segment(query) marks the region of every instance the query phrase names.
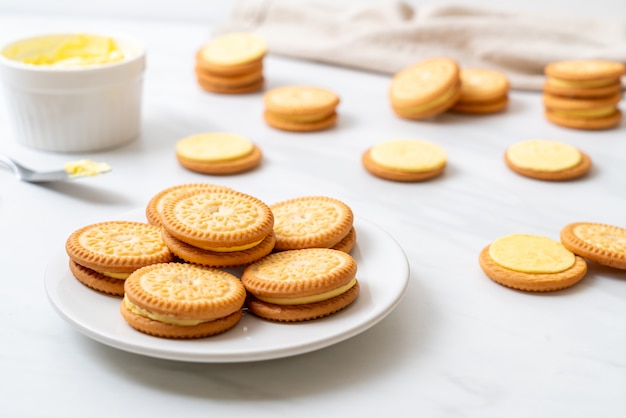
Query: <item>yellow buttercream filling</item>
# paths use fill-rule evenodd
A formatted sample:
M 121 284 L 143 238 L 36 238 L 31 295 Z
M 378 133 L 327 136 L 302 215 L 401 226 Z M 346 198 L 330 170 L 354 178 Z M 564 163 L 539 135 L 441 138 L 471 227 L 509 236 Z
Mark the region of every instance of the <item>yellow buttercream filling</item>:
M 125 56 L 113 38 L 97 35 L 78 34 L 74 35 L 56 35 L 29 39 L 12 44 L 3 51 L 3 55 L 9 59 L 32 65 L 43 66 L 70 67 L 81 67 L 113 63 L 123 60 Z
M 507 149 L 507 157 L 511 163 L 518 167 L 539 171 L 550 171 L 548 172 L 561 171 L 576 166 L 581 162 L 582 158 L 580 151 L 576 148 L 568 144 L 557 141 L 551 141 L 535 139 L 518 142 Z
M 127 279 L 130 275 L 132 273 L 116 273 L 101 271 L 96 271 L 99 273 L 107 277 L 123 280 Z
M 109 164 L 102 162 L 97 162 L 89 160 L 83 159 L 69 162 L 64 165 L 64 171 L 72 177 L 87 176 L 95 176 L 112 170 Z
M 553 77 L 548 77 L 547 80 L 548 84 L 558 87 L 578 87 L 585 88 L 602 87 L 614 84 L 616 80 L 612 79 L 598 80 L 590 80 L 578 81 L 566 80 Z
M 201 53 L 206 60 L 214 64 L 227 66 L 240 64 L 255 60 L 264 56 L 267 50 L 267 46 L 263 38 L 251 33 L 240 32 L 223 35 L 216 38 L 211 41 L 202 49 Z
M 442 95 L 435 99 L 429 102 L 423 104 L 412 106 L 402 108 L 402 111 L 408 113 L 418 113 L 429 110 L 438 106 L 448 101 L 457 91 L 459 87 L 455 86 Z
M 412 171 L 422 171 L 439 168 L 445 164 L 447 158 L 446 151 L 441 147 L 437 145 L 426 141 L 413 139 L 397 139 L 380 143 L 372 147 L 370 151 L 370 157 L 378 164 L 385 167 L 397 170 Z
M 158 314 L 153 313 L 141 308 L 134 304 L 125 296 L 123 299 L 123 302 L 127 309 L 133 313 L 159 322 L 173 325 L 188 326 L 192 326 L 200 324 L 205 322 L 209 322 L 217 318 L 206 320 L 185 319 L 181 319 L 170 316 Z
M 198 248 L 203 248 L 201 249 L 217 252 L 229 252 L 242 251 L 247 249 L 252 248 L 260 244 L 263 240 L 262 238 L 261 240 L 253 242 L 249 244 L 239 245 L 240 246 L 224 247 L 212 247 L 198 246 Z
M 609 106 L 593 109 L 571 110 L 553 109 L 549 109 L 552 113 L 568 117 L 598 118 L 611 115 L 615 112 L 616 108 L 615 106 Z
M 176 148 L 177 154 L 184 158 L 199 161 L 216 162 L 233 160 L 247 155 L 251 153 L 253 149 L 253 145 L 251 141 L 241 136 L 227 133 L 205 133 L 184 138 L 178 141 Z
M 293 298 L 276 298 L 255 296 L 260 300 L 270 303 L 281 305 L 300 305 L 324 301 L 340 295 L 346 292 L 356 284 L 356 278 L 353 278 L 348 284 L 324 293 L 308 296 Z
M 489 248 L 489 255 L 495 263 L 507 269 L 520 272 L 537 274 L 562 272 L 573 266 L 575 262 L 575 255 L 561 244 L 547 237 L 523 234 L 513 234 L 498 239 L 491 244 Z

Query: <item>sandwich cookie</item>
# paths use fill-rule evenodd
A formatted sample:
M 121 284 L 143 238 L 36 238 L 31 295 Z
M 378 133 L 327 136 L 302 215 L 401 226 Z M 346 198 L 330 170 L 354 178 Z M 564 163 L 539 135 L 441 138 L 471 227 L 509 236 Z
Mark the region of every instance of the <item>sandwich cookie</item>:
M 585 275 L 587 271 L 587 265 L 584 259 L 574 254 L 560 243 L 544 236 L 521 234 L 514 234 L 497 239 L 481 251 L 479 258 L 479 263 L 482 269 L 489 278 L 501 285 L 520 290 L 536 292 L 554 291 L 570 287 L 579 282 Z
M 425 119 L 441 113 L 452 107 L 457 101 L 461 95 L 460 69 L 456 61 L 443 57 L 424 60 L 400 71 L 393 76 L 389 92 L 389 97 L 393 111 L 400 117 L 411 119 Z
M 545 93 L 562 97 L 577 98 L 598 98 L 610 96 L 620 93 L 622 88 L 621 77 L 626 75 L 626 66 L 618 62 L 603 60 L 567 60 L 550 63 L 543 69 L 547 79 L 542 87 Z
M 234 267 L 249 264 L 269 254 L 275 246 L 275 236 L 273 230 L 274 218 L 271 209 L 260 200 L 252 196 L 229 189 L 195 190 L 185 194 L 169 198 L 164 202 L 161 214 L 162 236 L 164 242 L 176 256 L 188 262 L 215 267 Z
M 559 97 L 548 93 L 544 93 L 543 98 L 546 118 L 555 124 L 566 127 L 576 129 L 595 130 L 606 129 L 616 126 L 621 120 L 622 114 L 618 107 L 622 97 L 621 92 L 608 97 L 577 99 Z
M 161 225 L 161 219 L 160 219 L 163 206 L 167 199 L 185 194 L 196 189 L 207 189 L 211 190 L 216 189 L 220 190 L 223 189 L 231 189 L 229 187 L 208 183 L 186 183 L 172 186 L 162 190 L 153 196 L 148 202 L 145 209 L 145 213 L 148 223 L 160 227 Z
M 133 273 L 125 282 L 125 295 L 120 307 L 121 315 L 130 326 L 143 333 L 162 338 L 179 339 L 202 338 L 222 333 L 234 327 L 241 320 L 246 294 L 244 287 L 236 276 L 221 270 L 191 264 L 177 263 L 164 263 L 141 268 Z
M 111 295 L 120 296 L 124 295 L 124 283 L 131 273 L 140 268 L 151 264 L 169 262 L 173 260 L 173 255 L 162 240 L 159 228 L 146 223 L 126 221 L 110 221 L 85 226 L 73 232 L 66 241 L 65 248 L 69 258 L 69 266 L 72 273 L 80 282 L 97 291 Z
M 461 85 L 461 94 L 457 102 L 452 106 L 450 110 L 458 113 L 477 114 L 487 114 L 499 112 L 503 110 L 507 107 L 508 102 L 509 80 L 503 73 L 493 70 L 477 68 L 471 68 L 469 69 L 461 69 L 460 73 Z
M 575 147 L 559 141 L 552 141 L 536 139 L 532 139 L 515 143 L 505 151 L 504 158 L 506 164 L 510 169 L 519 174 L 533 179 L 551 181 L 564 181 L 578 178 L 588 173 L 592 165 L 590 157 Z
M 415 139 L 395 139 L 379 143 L 366 150 L 362 156 L 362 164 L 367 171 L 376 176 L 388 180 L 402 182 L 414 182 L 427 180 L 438 176 L 444 172 L 447 162 L 447 154 L 443 148 L 431 142 Z
M 220 175 L 228 175 L 240 173 L 251 170 L 259 165 L 262 159 L 262 153 L 259 147 L 243 136 L 227 133 L 204 133 L 187 137 L 179 140 L 176 145 L 176 158 L 182 166 L 189 170 L 203 174 Z
M 200 48 L 196 55 L 196 66 L 195 71 L 199 85 L 206 91 L 222 94 L 239 94 L 248 93 L 260 90 L 264 86 L 263 67 L 263 59 L 267 51 L 266 42 L 260 37 L 251 33 L 243 32 L 238 32 L 217 37 Z
M 565 226 L 561 231 L 560 236 L 562 244 L 571 251 L 580 256 L 597 263 L 619 269 L 626 270 L 626 229 L 617 226 L 588 222 L 577 222 Z
M 301 249 L 274 253 L 246 267 L 242 274 L 241 280 L 248 293 L 246 304 L 250 312 L 262 318 L 274 321 L 287 322 L 295 322 L 311 320 L 331 315 L 353 303 L 359 294 L 360 287 L 356 278 L 357 264 L 349 254 L 338 250 L 318 248 Z
M 264 119 L 268 125 L 277 129 L 296 132 L 304 132 L 317 131 L 329 128 L 335 124 L 337 119 L 336 109 L 340 101 L 337 94 L 327 89 L 311 86 L 284 86 L 267 91 L 264 96 Z
M 280 251 L 309 248 L 332 248 L 347 252 L 352 249 L 356 241 L 356 232 L 353 226 L 354 217 L 351 208 L 343 202 L 334 198 L 323 196 L 305 196 L 287 200 L 270 205 L 274 218 L 274 231 L 276 235 L 276 243 L 273 251 Z

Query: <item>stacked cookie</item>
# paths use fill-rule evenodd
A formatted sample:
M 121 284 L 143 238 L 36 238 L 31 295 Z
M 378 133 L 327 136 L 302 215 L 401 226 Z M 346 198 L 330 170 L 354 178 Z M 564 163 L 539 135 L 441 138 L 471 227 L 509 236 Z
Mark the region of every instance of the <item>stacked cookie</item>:
M 108 221 L 85 226 L 71 233 L 66 241 L 65 248 L 70 260 L 69 264 L 70 270 L 75 278 L 85 285 L 100 292 L 117 296 L 123 295 L 125 280 L 136 270 L 149 265 L 168 262 L 173 260 L 173 256 L 161 238 L 160 229 L 152 225 L 146 223 L 126 221 Z
M 461 69 L 460 75 L 461 83 L 461 94 L 457 102 L 452 106 L 450 110 L 456 112 L 470 114 L 487 114 L 499 112 L 505 109 L 508 103 L 509 80 L 503 73 L 494 70 L 477 68 L 468 68 L 466 69 Z
M 461 93 L 460 69 L 456 61 L 445 57 L 436 57 L 419 62 L 400 71 L 393 76 L 389 92 L 389 97 L 392 109 L 398 116 L 409 119 L 425 119 L 444 112 L 452 107 L 460 97 Z
M 274 230 L 276 238 L 274 252 L 311 248 L 329 248 L 346 252 L 351 251 L 356 241 L 356 233 L 353 223 L 354 217 L 351 208 L 343 202 L 337 199 L 325 196 L 305 196 L 286 200 L 269 205 L 274 217 Z
M 618 125 L 621 120 L 622 112 L 617 108 L 622 96 L 621 92 L 622 88 L 621 77 L 626 74 L 626 66 L 618 62 L 595 60 L 577 60 L 573 61 L 560 61 L 549 64 L 545 67 L 546 81 L 543 87 L 544 93 L 543 98 L 546 118 L 553 123 L 565 127 L 577 129 L 592 130 L 607 129 Z
M 238 94 L 254 92 L 259 90 L 264 86 L 263 67 L 263 59 L 267 51 L 266 42 L 258 36 L 250 33 L 240 32 L 220 36 L 215 38 L 200 48 L 196 55 L 196 64 L 195 71 L 199 85 L 206 91 L 223 94 Z
M 325 248 L 309 248 L 307 249 L 285 251 L 272 254 L 246 267 L 242 274 L 241 280 L 249 295 L 246 304 L 251 313 L 265 319 L 282 322 L 293 322 L 306 321 L 327 316 L 347 307 L 355 301 L 360 291 L 359 284 L 356 277 L 357 265 L 354 259 L 346 252 Z
M 306 132 L 317 131 L 329 128 L 336 123 L 337 115 L 336 109 L 340 101 L 337 94 L 327 89 L 313 86 L 285 86 L 267 91 L 264 96 L 265 111 L 263 116 L 268 125 L 277 129 L 296 132 Z
M 218 186 L 203 188 L 196 187 L 186 192 L 170 193 L 162 202 L 159 219 L 161 223 L 163 240 L 172 253 L 187 262 L 213 267 L 235 267 L 249 264 L 269 254 L 275 246 L 275 236 L 273 231 L 274 217 L 269 207 L 258 198 L 227 188 Z
M 176 145 L 176 156 L 180 164 L 188 170 L 204 174 L 221 175 L 235 174 L 251 170 L 259 165 L 262 159 L 262 153 L 259 147 L 246 138 L 239 135 L 228 133 L 204 133 L 187 137 L 178 141 Z

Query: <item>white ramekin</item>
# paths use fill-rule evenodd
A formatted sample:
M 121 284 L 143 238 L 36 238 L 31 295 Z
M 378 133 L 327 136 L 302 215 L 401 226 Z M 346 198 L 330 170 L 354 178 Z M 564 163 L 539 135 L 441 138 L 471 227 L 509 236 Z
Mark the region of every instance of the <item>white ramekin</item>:
M 115 147 L 129 142 L 139 136 L 141 125 L 141 108 L 143 77 L 145 70 L 145 49 L 142 43 L 130 38 L 113 36 L 126 59 L 114 63 L 75 68 L 62 68 L 24 64 L 6 57 L 3 50 L 23 41 L 31 41 L 35 38 L 15 41 L 0 50 L 0 75 L 2 79 L 7 106 L 17 141 L 29 147 L 41 150 L 59 152 L 81 152 L 96 151 Z M 69 34 L 59 34 L 40 37 L 65 36 Z

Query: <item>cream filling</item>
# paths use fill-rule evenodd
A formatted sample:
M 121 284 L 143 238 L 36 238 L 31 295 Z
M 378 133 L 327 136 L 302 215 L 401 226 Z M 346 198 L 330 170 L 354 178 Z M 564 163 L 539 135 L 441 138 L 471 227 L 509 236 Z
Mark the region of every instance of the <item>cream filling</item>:
M 162 323 L 173 325 L 188 326 L 192 326 L 211 321 L 217 319 L 217 318 L 206 320 L 183 319 L 175 318 L 171 316 L 156 314 L 139 307 L 133 303 L 125 296 L 123 299 L 123 302 L 126 308 L 133 313 Z
M 186 159 L 195 161 L 210 162 L 228 161 L 237 159 L 245 156 L 249 154 L 253 151 L 253 145 L 251 141 L 244 137 L 238 135 L 226 133 L 203 133 L 180 139 L 176 145 L 176 151 L 178 155 Z
M 17 42 L 3 51 L 3 55 L 7 58 L 27 64 L 41 66 L 68 67 L 83 67 L 113 63 L 124 59 L 124 55 L 113 38 L 97 35 L 78 34 L 74 35 L 57 35 L 33 38 Z
M 96 271 L 99 273 L 107 277 L 123 280 L 127 279 L 130 275 L 132 273 L 116 273 L 101 271 Z
M 252 248 L 260 244 L 263 240 L 262 238 L 261 240 L 247 244 L 242 245 L 238 246 L 226 247 L 215 247 L 195 246 L 197 247 L 206 250 L 217 252 L 231 252 L 247 250 L 247 249 Z
M 511 163 L 518 167 L 539 171 L 555 172 L 560 171 L 576 166 L 581 162 L 582 158 L 580 151 L 576 148 L 568 144 L 558 141 L 552 141 L 537 139 L 532 139 L 519 142 L 509 147 L 506 152 L 507 157 Z
M 609 116 L 615 112 L 615 106 L 608 106 L 594 109 L 573 110 L 551 109 L 550 110 L 551 113 L 568 117 L 598 118 Z
M 256 296 L 256 298 L 262 301 L 274 304 L 283 305 L 300 305 L 324 301 L 340 295 L 346 292 L 356 284 L 356 278 L 353 278 L 349 283 L 330 291 L 315 295 L 292 298 L 282 298 L 264 297 Z
M 64 165 L 64 171 L 72 177 L 94 176 L 111 171 L 111 167 L 109 164 L 101 162 L 97 162 L 85 159 L 78 160 L 69 162 Z
M 524 273 L 541 274 L 559 273 L 572 267 L 575 263 L 575 255 L 561 244 L 547 237 L 523 234 L 513 234 L 498 239 L 491 244 L 489 248 L 489 255 L 495 263 L 507 269 Z
M 438 168 L 444 165 L 447 159 L 446 151 L 441 147 L 435 144 L 426 141 L 414 139 L 396 139 L 383 142 L 376 145 L 371 148 L 370 155 L 373 161 L 380 165 L 391 169 L 412 172 L 418 172 L 430 170 Z
M 403 112 L 412 113 L 420 113 L 424 111 L 429 110 L 438 106 L 444 103 L 454 96 L 458 89 L 458 86 L 455 86 L 442 95 L 435 99 L 429 102 L 419 105 L 400 108 Z
M 574 81 L 561 79 L 552 77 L 548 77 L 547 80 L 548 84 L 557 87 L 587 88 L 602 87 L 610 85 L 615 84 L 616 80 L 612 79 L 602 80 L 594 80 Z

